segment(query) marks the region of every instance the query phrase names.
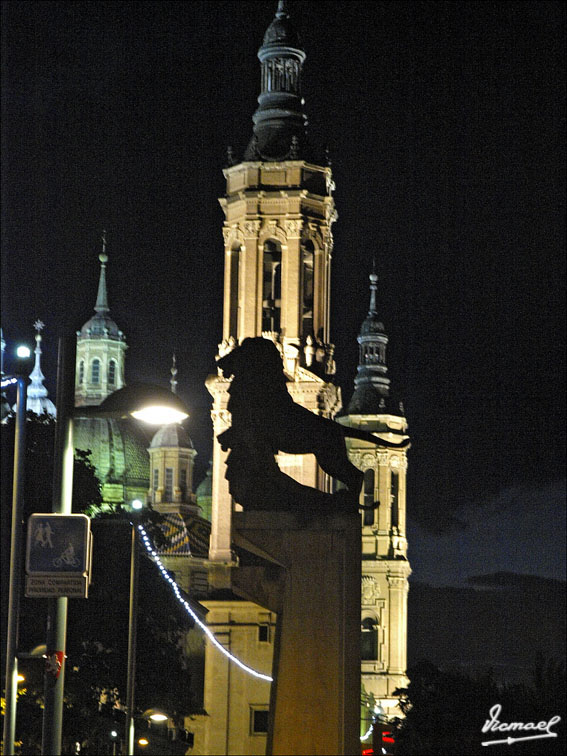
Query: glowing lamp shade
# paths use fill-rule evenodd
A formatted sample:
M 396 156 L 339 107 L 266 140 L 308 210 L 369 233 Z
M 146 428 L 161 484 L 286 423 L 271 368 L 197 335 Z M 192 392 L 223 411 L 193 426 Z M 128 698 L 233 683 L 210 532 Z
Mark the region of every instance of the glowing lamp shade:
M 29 358 L 31 354 L 31 352 L 30 348 L 24 345 L 19 345 L 16 350 L 16 354 L 18 358 Z
M 162 722 L 167 720 L 168 719 L 167 715 L 164 714 L 159 712 L 154 712 L 156 713 L 151 714 L 149 718 L 154 721 L 157 722 Z
M 148 406 L 130 413 L 135 419 L 154 425 L 163 425 L 173 423 L 178 423 L 188 417 L 188 414 L 172 407 L 161 405 L 148 405 Z
M 147 746 L 149 743 L 148 739 L 143 737 L 138 740 L 138 744 L 141 746 Z
M 117 419 L 126 418 L 130 416 L 148 423 L 162 425 L 171 423 L 180 422 L 189 416 L 187 408 L 183 401 L 178 396 L 162 386 L 142 383 L 133 383 L 112 393 L 98 406 L 79 407 L 75 412 L 75 417 L 92 417 Z
M 143 508 L 143 503 L 140 499 L 136 499 L 131 502 L 131 508 L 135 510 L 139 510 Z

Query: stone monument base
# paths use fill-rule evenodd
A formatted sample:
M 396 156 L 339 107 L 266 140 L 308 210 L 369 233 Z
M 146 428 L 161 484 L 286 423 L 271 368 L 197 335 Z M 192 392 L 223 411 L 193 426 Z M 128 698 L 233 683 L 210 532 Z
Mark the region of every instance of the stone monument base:
M 353 507 L 352 511 L 309 519 L 303 514 L 268 511 L 237 512 L 233 514 L 233 543 L 240 556 L 241 566 L 232 570 L 234 592 L 278 614 L 275 644 L 267 754 L 297 756 L 341 755 L 356 756 L 360 754 L 360 612 L 361 548 L 359 513 Z

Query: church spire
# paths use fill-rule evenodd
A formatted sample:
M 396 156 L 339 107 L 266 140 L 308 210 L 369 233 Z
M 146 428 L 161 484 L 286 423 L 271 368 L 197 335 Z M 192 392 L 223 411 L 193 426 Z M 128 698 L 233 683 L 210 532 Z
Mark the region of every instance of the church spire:
M 307 118 L 303 110 L 304 101 L 301 95 L 301 75 L 305 54 L 298 35 L 290 18 L 287 1 L 279 0 L 274 18 L 268 27 L 258 54 L 261 65 L 261 92 L 258 98 L 258 107 L 253 117 L 253 130 L 254 134 L 245 154 L 245 160 L 261 160 L 265 161 L 304 158 Z
M 359 345 L 359 363 L 354 383 L 355 390 L 347 410 L 348 414 L 378 414 L 386 412 L 387 401 L 389 394 L 390 381 L 387 376 L 386 351 L 388 340 L 383 323 L 379 320 L 377 308 L 378 277 L 373 260 L 372 271 L 369 275 L 370 302 L 367 316 L 363 322 L 357 341 Z
M 103 229 L 102 236 L 102 253 L 98 256 L 101 263 L 101 268 L 96 303 L 94 308 L 97 313 L 104 314 L 109 312 L 106 281 L 106 264 L 108 260 L 108 257 L 106 253 L 106 231 Z
M 40 415 L 46 412 L 54 418 L 56 414 L 56 408 L 52 401 L 48 399 L 48 393 L 47 389 L 43 384 L 45 377 L 42 372 L 40 363 L 42 351 L 40 346 L 42 338 L 41 331 L 46 325 L 39 319 L 33 324 L 36 331 L 35 365 L 30 375 L 30 384 L 27 391 L 27 402 L 26 409 Z

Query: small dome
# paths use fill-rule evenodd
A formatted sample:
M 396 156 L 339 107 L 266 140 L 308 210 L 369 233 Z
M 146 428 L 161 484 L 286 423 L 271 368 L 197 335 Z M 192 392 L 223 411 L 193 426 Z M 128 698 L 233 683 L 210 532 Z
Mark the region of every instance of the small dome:
M 276 16 L 267 29 L 263 39 L 263 45 L 283 45 L 295 48 L 300 48 L 301 44 L 299 36 L 292 23 L 288 15 L 277 17 Z
M 124 336 L 117 325 L 109 316 L 98 313 L 84 324 L 78 335 L 83 338 L 92 337 L 102 337 L 106 336 L 110 338 L 118 340 Z
M 394 400 L 382 393 L 375 387 L 368 383 L 364 383 L 356 388 L 348 405 L 346 414 L 351 415 L 358 414 L 362 415 L 369 414 L 390 414 L 399 415 L 399 409 Z
M 150 448 L 182 448 L 193 449 L 192 441 L 187 433 L 179 423 L 173 423 L 162 427 L 156 432 L 151 441 Z
M 212 468 L 210 465 L 206 473 L 205 477 L 197 487 L 196 492 L 197 501 L 199 502 L 199 499 L 203 497 L 208 497 L 212 496 Z
M 290 19 L 285 0 L 279 0 L 275 16 L 265 33 L 263 41 L 263 46 L 281 45 L 298 48 L 300 47 L 300 41 L 299 36 Z
M 375 317 L 373 316 L 368 316 L 363 322 L 360 332 L 361 336 L 385 333 L 384 324 Z

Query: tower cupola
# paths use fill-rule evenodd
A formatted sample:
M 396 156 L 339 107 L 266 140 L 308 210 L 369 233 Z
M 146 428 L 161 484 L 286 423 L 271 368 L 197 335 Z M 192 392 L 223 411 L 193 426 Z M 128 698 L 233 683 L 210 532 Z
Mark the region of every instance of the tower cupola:
M 386 406 L 390 391 L 390 381 L 387 376 L 386 351 L 388 340 L 383 324 L 378 317 L 377 302 L 378 277 L 373 264 L 373 269 L 369 276 L 370 286 L 370 302 L 367 316 L 363 322 L 357 341 L 359 345 L 359 362 L 356 376 L 354 381 L 355 389 L 347 410 L 348 414 L 378 414 L 386 411 Z
M 304 157 L 305 147 L 305 130 L 307 123 L 307 117 L 303 111 L 304 101 L 301 95 L 301 80 L 302 68 L 305 57 L 298 34 L 291 20 L 285 0 L 279 0 L 275 16 L 265 33 L 263 43 L 258 52 L 258 57 L 261 64 L 261 92 L 258 98 L 258 107 L 253 117 L 253 137 L 246 151 L 244 160 L 253 160 L 271 161 L 298 159 Z
M 102 233 L 102 251 L 98 258 L 101 264 L 94 316 L 89 319 L 77 333 L 77 345 L 75 399 L 75 406 L 98 405 L 110 394 L 124 386 L 125 360 L 126 343 L 124 334 L 110 316 L 109 311 L 106 275 L 106 269 L 108 258 L 106 251 L 106 231 Z

